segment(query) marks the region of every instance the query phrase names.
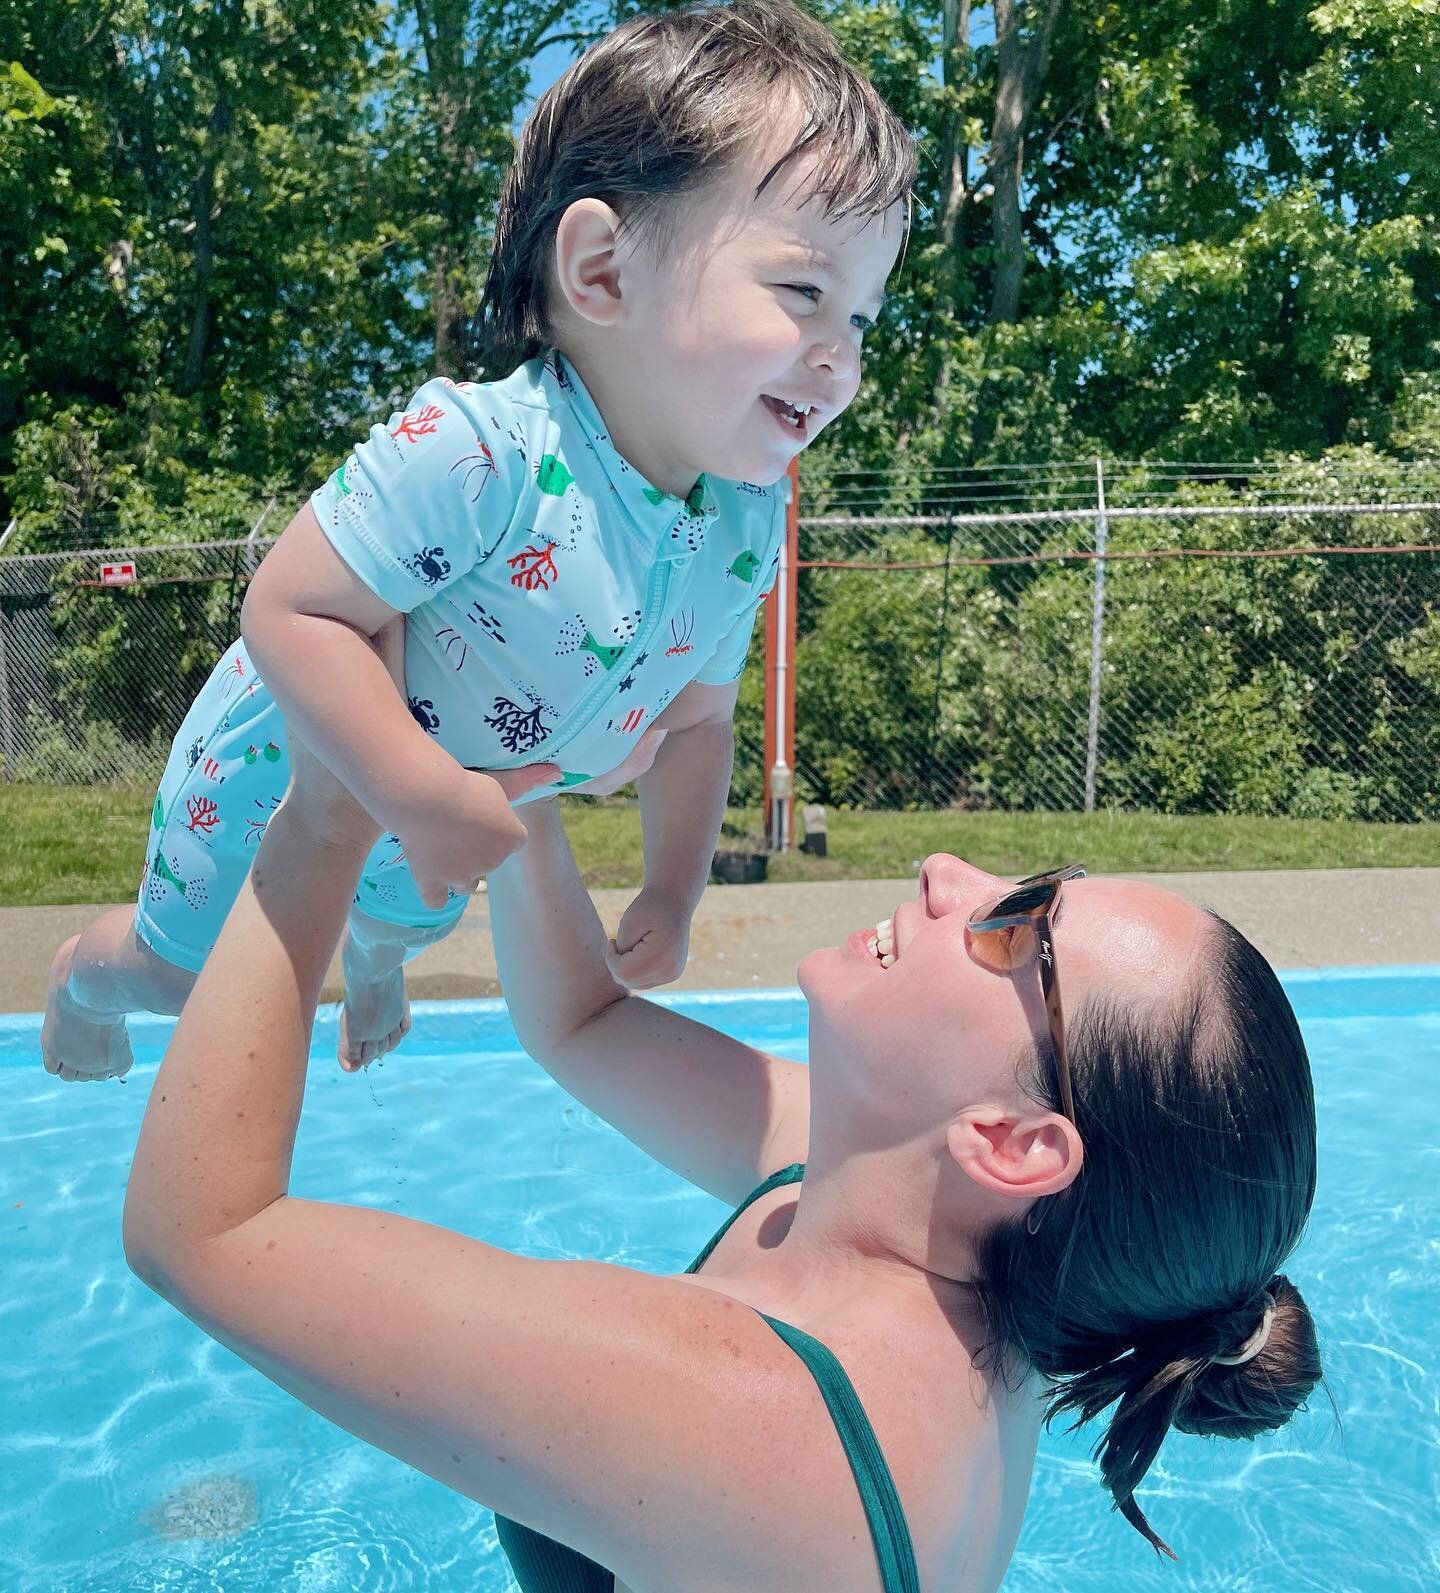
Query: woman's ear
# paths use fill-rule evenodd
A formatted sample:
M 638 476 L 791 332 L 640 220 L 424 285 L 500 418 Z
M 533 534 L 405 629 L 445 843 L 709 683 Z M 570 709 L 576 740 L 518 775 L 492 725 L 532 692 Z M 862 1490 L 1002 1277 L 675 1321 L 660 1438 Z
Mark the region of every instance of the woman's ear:
M 587 197 L 570 203 L 557 224 L 554 249 L 555 285 L 573 312 L 594 325 L 612 326 L 622 312 L 618 213 L 599 199 Z
M 995 1106 L 980 1105 L 965 1109 L 951 1123 L 947 1131 L 948 1148 L 957 1166 L 980 1186 L 999 1195 L 1027 1201 L 1058 1192 L 1068 1186 L 1078 1174 L 1083 1161 L 1083 1144 L 1073 1124 L 1057 1113 L 1040 1111 L 1022 1116 Z

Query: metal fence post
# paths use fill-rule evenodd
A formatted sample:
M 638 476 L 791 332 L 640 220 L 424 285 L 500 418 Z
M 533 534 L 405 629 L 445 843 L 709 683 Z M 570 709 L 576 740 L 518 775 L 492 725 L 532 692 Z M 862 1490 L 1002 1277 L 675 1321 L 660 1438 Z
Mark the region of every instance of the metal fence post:
M 10 780 L 15 777 L 15 741 L 12 704 L 10 692 L 6 636 L 7 618 L 4 607 L 0 603 L 0 778 Z
M 1095 548 L 1092 613 L 1087 748 L 1085 769 L 1084 808 L 1085 813 L 1094 813 L 1100 715 L 1101 671 L 1103 643 L 1104 597 L 1108 521 L 1105 496 L 1103 459 L 1096 457 L 1097 509 L 1095 520 Z
M 259 561 L 255 552 L 256 542 L 262 530 L 276 506 L 277 499 L 272 496 L 251 528 L 245 540 L 245 560 L 247 577 L 253 576 L 258 566 Z
M 783 489 L 786 511 L 786 532 L 782 541 L 776 583 L 766 603 L 765 736 L 763 802 L 767 844 L 772 851 L 794 850 L 795 676 L 799 485 L 798 458 L 791 461 Z

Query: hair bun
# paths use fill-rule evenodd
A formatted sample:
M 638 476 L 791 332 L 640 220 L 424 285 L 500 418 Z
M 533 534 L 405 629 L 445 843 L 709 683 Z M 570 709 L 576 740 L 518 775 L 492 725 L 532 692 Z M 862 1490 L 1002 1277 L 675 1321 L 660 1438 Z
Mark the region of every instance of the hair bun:
M 1274 1274 L 1259 1300 L 1259 1307 L 1227 1314 L 1221 1326 L 1221 1353 L 1196 1377 L 1174 1413 L 1171 1424 L 1180 1431 L 1207 1436 L 1249 1438 L 1283 1426 L 1300 1407 L 1322 1375 L 1314 1323 L 1300 1293 L 1284 1275 Z M 1268 1332 L 1259 1337 L 1268 1313 Z M 1244 1353 L 1248 1344 L 1254 1352 Z

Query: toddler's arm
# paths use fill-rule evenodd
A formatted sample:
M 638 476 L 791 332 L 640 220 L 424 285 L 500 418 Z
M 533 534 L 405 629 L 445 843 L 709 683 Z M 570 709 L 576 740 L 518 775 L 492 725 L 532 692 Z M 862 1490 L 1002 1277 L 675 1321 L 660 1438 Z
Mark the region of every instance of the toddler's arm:
M 400 615 L 373 593 L 334 551 L 308 503 L 301 509 L 251 581 L 242 612 L 242 632 L 258 671 L 285 715 L 288 729 L 336 775 L 377 823 L 399 835 L 423 899 L 431 906 L 443 906 L 447 887 L 464 890 L 524 843 L 525 831 L 497 783 L 488 776 L 466 771 L 416 723 L 372 639 Z
M 407 795 L 450 777 L 458 765 L 416 723 L 373 641 L 400 614 L 373 594 L 333 550 L 308 503 L 302 507 L 252 579 L 242 609 L 242 635 L 261 676 L 285 715 L 287 726 L 334 773 L 378 823 L 390 829 Z
M 706 886 L 727 801 L 733 758 L 733 716 L 739 681 L 724 685 L 689 684 L 656 721 L 668 731 L 650 767 L 638 780 L 644 838 L 645 886 L 622 918 L 610 955 L 611 974 L 632 989 L 645 989 L 673 981 L 683 971 L 687 957 L 690 920 Z

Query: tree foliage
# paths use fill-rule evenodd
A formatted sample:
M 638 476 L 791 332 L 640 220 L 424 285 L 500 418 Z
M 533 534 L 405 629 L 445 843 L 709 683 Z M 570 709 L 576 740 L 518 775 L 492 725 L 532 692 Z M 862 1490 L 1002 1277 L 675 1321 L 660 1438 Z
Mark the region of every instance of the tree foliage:
M 1324 460 L 1411 459 L 1440 454 L 1440 0 L 991 0 L 808 0 L 918 137 L 922 162 L 914 225 L 857 402 L 802 463 L 806 511 L 843 507 L 866 480 L 865 510 L 943 508 L 945 480 L 1053 458 Z M 0 18 L 0 524 L 19 513 L 25 550 L 241 534 L 272 497 L 291 507 L 365 426 L 432 371 L 469 374 L 469 332 L 487 259 L 490 220 L 537 49 L 581 45 L 634 7 L 626 0 L 182 0 L 154 7 L 131 0 L 16 0 Z M 1388 703 L 1435 701 L 1434 620 L 1357 647 L 1364 670 L 1331 656 L 1368 627 L 1342 576 L 1294 567 L 1166 564 L 1115 571 L 1114 692 L 1134 694 L 1162 634 L 1190 636 L 1165 710 L 1129 703 L 1135 733 L 1111 748 L 1109 799 L 1267 810 L 1400 814 L 1406 802 L 1365 776 L 1325 778 L 1324 704 L 1342 694 L 1349 742 L 1379 749 L 1397 734 Z M 1084 571 L 1054 568 L 818 580 L 802 595 L 803 646 L 836 670 L 821 713 L 801 713 L 814 789 L 841 792 L 861 763 L 893 769 L 876 800 L 1039 802 L 1048 740 L 1041 700 L 1058 715 L 1085 685 Z M 944 557 L 940 531 L 857 535 L 851 551 Z M 1260 665 L 1240 642 L 1261 616 L 1295 641 L 1286 669 Z M 918 765 L 891 737 L 908 722 L 927 726 Z M 1075 791 L 1069 753 L 1058 788 Z

